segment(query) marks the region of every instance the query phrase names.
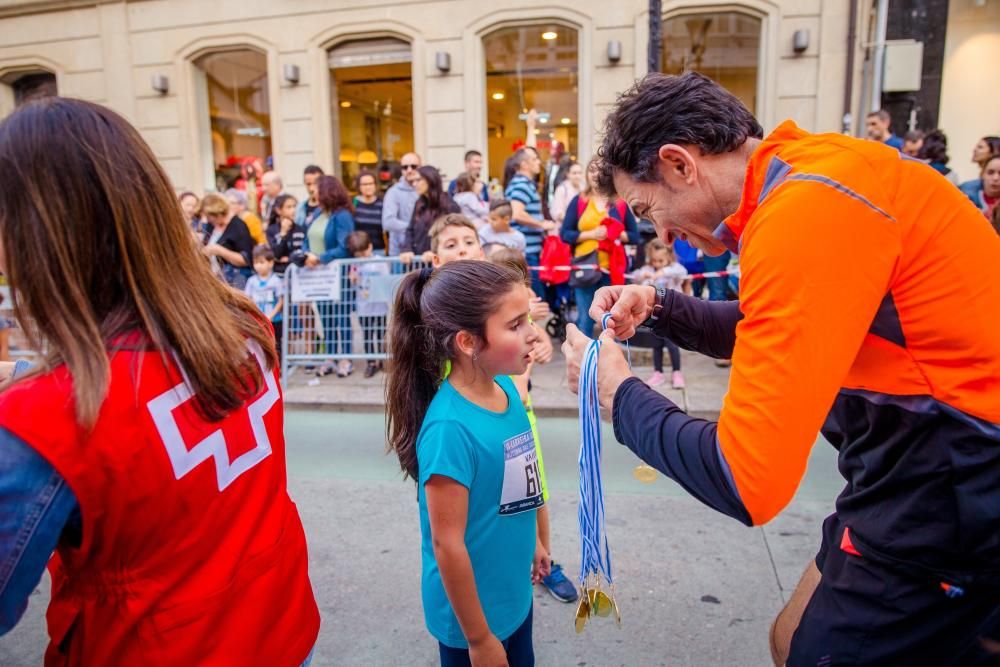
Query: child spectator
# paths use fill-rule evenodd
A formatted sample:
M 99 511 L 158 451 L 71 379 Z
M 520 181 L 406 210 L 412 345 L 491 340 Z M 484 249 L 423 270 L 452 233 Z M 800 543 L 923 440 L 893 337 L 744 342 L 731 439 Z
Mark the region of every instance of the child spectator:
M 484 257 L 475 225 L 462 214 L 447 214 L 437 219 L 428 232 L 431 248 L 433 267 L 439 267 L 449 262 L 464 259 L 482 260 Z
M 269 222 L 266 232 L 267 239 L 275 258 L 275 271 L 279 274 L 284 274 L 290 264 L 293 254 L 302 250 L 306 233 L 304 227 L 295 223 L 297 204 L 296 199 L 290 194 L 281 194 L 276 198 L 271 207 Z
M 350 275 L 351 284 L 355 287 L 355 306 L 363 337 L 365 354 L 371 356 L 384 353 L 384 343 L 387 317 L 389 306 L 387 302 L 373 297 L 372 282 L 380 276 L 390 276 L 389 264 L 380 260 L 353 265 Z M 348 235 L 346 243 L 352 257 L 360 259 L 373 257 L 374 245 L 368 233 L 364 231 L 355 231 Z M 369 379 L 384 367 L 382 361 L 369 358 L 364 376 Z
M 651 285 L 658 288 L 683 291 L 689 281 L 685 279 L 689 272 L 678 261 L 672 246 L 667 245 L 658 239 L 653 239 L 645 246 L 646 264 L 633 274 L 633 282 L 644 285 Z M 652 336 L 652 344 L 654 372 L 647 382 L 648 386 L 655 387 L 665 383 L 665 377 L 663 373 L 663 348 L 666 347 L 670 356 L 672 367 L 672 388 L 681 389 L 685 387 L 685 381 L 681 369 L 680 352 L 678 346 L 668 339 Z
M 246 294 L 266 316 L 273 326 L 277 349 L 280 357 L 282 346 L 282 312 L 284 301 L 284 287 L 282 278 L 274 272 L 275 262 L 274 253 L 268 245 L 260 244 L 253 249 L 253 267 L 256 275 L 248 279 L 244 288 Z
M 526 247 L 526 239 L 523 233 L 513 229 L 511 225 L 512 213 L 512 207 L 509 201 L 501 200 L 495 202 L 490 206 L 489 219 L 489 224 L 479 229 L 480 242 L 484 245 L 494 243 L 498 243 L 502 245 L 519 251 L 523 253 Z
M 462 214 L 469 218 L 478 230 L 487 225 L 490 208 L 488 203 L 479 195 L 475 192 L 476 180 L 467 172 L 462 172 L 455 180 L 455 194 L 453 198 L 454 202 L 459 205 Z

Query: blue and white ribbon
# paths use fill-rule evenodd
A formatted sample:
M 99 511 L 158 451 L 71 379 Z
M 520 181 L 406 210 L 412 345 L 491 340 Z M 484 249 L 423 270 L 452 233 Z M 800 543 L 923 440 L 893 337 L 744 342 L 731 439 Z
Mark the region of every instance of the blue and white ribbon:
M 602 437 L 597 372 L 601 341 L 593 340 L 587 347 L 581 365 L 578 391 L 581 429 L 581 446 L 579 456 L 580 481 L 578 515 L 581 544 L 581 562 L 579 578 L 581 585 L 585 586 L 590 576 L 603 577 L 609 585 L 614 583 L 611 558 L 605 530 L 605 512 L 601 471 Z M 608 313 L 602 319 L 602 327 L 607 327 Z

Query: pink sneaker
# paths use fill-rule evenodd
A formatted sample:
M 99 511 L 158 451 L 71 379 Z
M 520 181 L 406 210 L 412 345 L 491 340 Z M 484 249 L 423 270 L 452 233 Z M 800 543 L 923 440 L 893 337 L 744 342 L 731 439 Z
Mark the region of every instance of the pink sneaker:
M 685 380 L 683 374 L 680 370 L 672 371 L 672 387 L 675 389 L 682 389 L 686 387 Z
M 667 381 L 663 373 L 659 371 L 655 371 L 650 377 L 647 381 L 647 385 L 651 387 L 655 387 L 663 385 Z

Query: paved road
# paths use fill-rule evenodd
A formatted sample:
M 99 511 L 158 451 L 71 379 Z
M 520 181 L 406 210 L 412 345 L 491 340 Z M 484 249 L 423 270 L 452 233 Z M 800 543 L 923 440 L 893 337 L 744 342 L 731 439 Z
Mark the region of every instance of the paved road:
M 608 427 L 604 462 L 608 527 L 624 621 L 621 630 L 605 619 L 589 624 L 584 636 L 574 634 L 571 605 L 560 604 L 538 589 L 535 598 L 535 645 L 539 666 L 578 667 L 684 665 L 770 665 L 766 629 L 817 548 L 820 520 L 827 514 L 840 487 L 833 449 L 821 441 L 814 450 L 809 471 L 796 499 L 780 518 L 763 529 L 748 529 L 699 505 L 666 478 L 644 485 L 631 476 L 636 461 L 629 451 L 615 443 Z M 324 619 L 314 661 L 317 666 L 436 665 L 436 646 L 423 626 L 419 594 L 419 530 L 414 485 L 401 482 L 394 460 L 383 455 L 384 427 L 382 415 L 291 410 L 287 420 L 290 491 L 299 506 L 309 539 L 312 578 Z M 578 571 L 578 540 L 575 516 L 577 435 L 576 420 L 551 417 L 539 421 L 552 499 L 554 555 L 572 572 Z M 40 665 L 45 641 L 43 614 L 48 594 L 47 580 L 34 596 L 22 624 L 0 642 L 0 666 Z

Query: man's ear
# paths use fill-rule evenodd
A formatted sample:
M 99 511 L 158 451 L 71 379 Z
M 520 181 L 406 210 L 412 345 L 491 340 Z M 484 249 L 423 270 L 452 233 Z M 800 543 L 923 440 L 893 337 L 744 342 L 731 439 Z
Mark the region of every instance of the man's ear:
M 660 147 L 658 153 L 661 175 L 669 185 L 692 184 L 697 180 L 697 165 L 694 155 L 685 147 L 675 144 L 665 144 Z

